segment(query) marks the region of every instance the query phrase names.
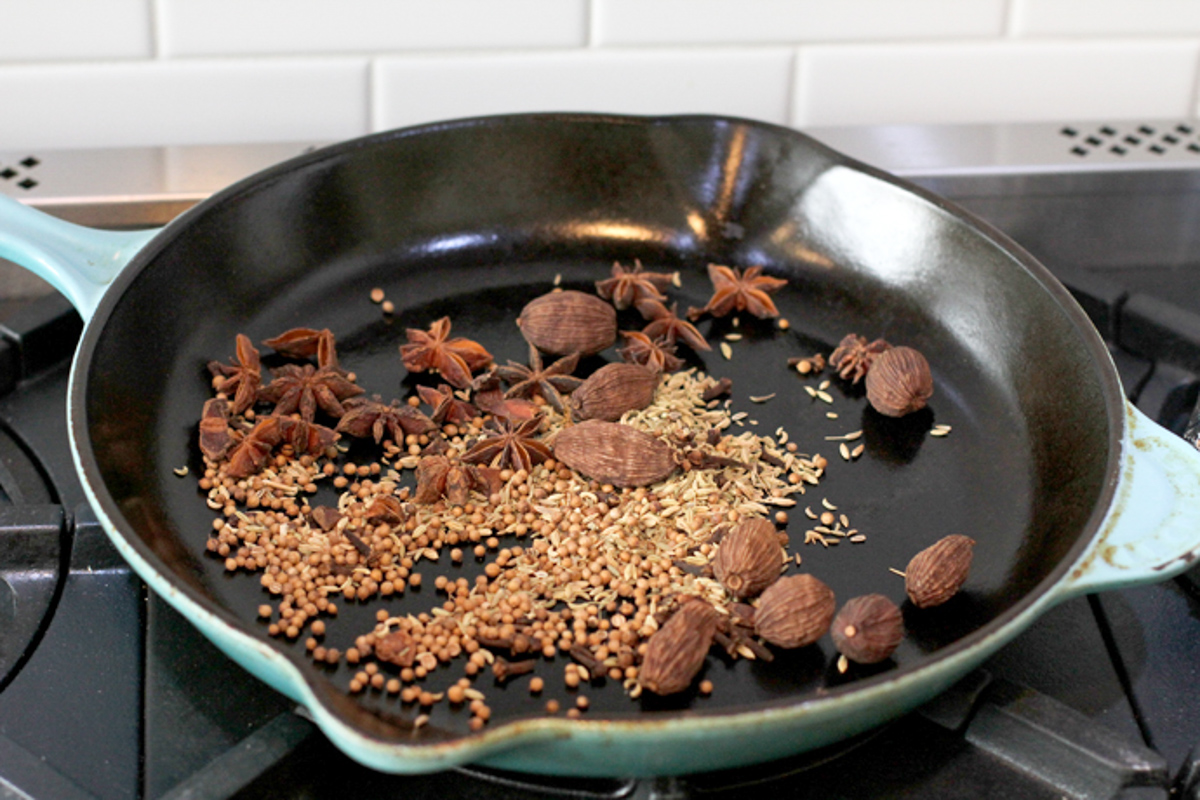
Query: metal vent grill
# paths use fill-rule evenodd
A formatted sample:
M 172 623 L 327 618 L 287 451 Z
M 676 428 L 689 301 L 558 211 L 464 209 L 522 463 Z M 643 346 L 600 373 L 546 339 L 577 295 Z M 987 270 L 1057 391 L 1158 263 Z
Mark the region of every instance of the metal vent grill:
M 1132 124 L 1124 128 L 1105 124 L 1089 130 L 1071 126 L 1063 126 L 1059 132 L 1070 141 L 1069 153 L 1077 157 L 1086 158 L 1101 155 L 1112 157 L 1193 157 L 1200 156 L 1200 134 L 1197 125 L 1187 123 L 1161 124 Z
M 26 191 L 31 190 L 40 184 L 33 174 L 33 170 L 42 162 L 34 156 L 28 156 L 12 164 L 0 163 L 0 179 L 6 183 Z

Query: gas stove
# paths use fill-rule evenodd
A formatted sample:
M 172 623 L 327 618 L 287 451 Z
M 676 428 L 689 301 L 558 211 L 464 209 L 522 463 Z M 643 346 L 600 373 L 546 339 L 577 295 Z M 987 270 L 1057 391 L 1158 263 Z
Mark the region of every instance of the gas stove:
M 115 552 L 87 506 L 73 470 L 64 425 L 68 366 L 82 323 L 64 300 L 43 283 L 0 261 L 0 798 L 223 798 L 363 796 L 671 798 L 744 796 L 748 791 L 821 798 L 932 797 L 1200 797 L 1200 699 L 1193 690 L 1200 666 L 1200 574 L 1194 571 L 1162 584 L 1074 599 L 1055 608 L 978 670 L 929 705 L 885 727 L 816 753 L 733 771 L 644 780 L 564 780 L 468 767 L 425 776 L 388 776 L 365 770 L 332 747 L 297 707 L 234 665 L 142 584 Z M 1200 394 L 1200 135 L 1184 121 L 1086 124 L 822 129 L 810 132 L 839 150 L 915 181 L 987 219 L 1032 252 L 1071 289 L 1107 341 L 1129 396 L 1147 414 L 1181 434 Z M 0 153 L 0 191 L 82 224 L 116 229 L 161 225 L 218 188 L 320 143 Z

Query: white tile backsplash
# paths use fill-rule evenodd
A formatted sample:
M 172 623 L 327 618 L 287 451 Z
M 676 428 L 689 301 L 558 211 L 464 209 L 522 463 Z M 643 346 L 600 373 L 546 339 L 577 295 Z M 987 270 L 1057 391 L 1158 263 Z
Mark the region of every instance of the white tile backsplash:
M 163 55 L 167 56 L 322 53 L 356 53 L 435 49 L 573 47 L 587 42 L 587 0 L 443 0 L 414 2 L 410 0 L 174 0 L 155 0 Z
M 0 146 L 106 146 L 341 138 L 403 124 L 508 111 L 580 110 L 656 114 L 706 112 L 747 116 L 796 125 L 890 123 L 995 122 L 1197 116 L 1200 97 L 1200 0 L 505 0 L 0 0 Z
M 374 85 L 375 128 L 382 129 L 448 118 L 512 112 L 547 111 L 583 111 L 642 114 L 713 113 L 757 118 L 786 124 L 793 56 L 788 49 L 722 50 L 692 49 L 668 52 L 618 51 L 591 51 L 473 57 L 422 57 L 381 59 Z
M 671 45 L 685 43 L 720 44 L 794 43 L 835 40 L 893 40 L 897 39 L 999 36 L 1004 30 L 1005 0 L 787 0 L 595 0 L 593 41 L 599 44 Z
M 1018 35 L 1038 36 L 1042 35 L 1067 36 L 1111 35 L 1116 36 L 1147 35 L 1175 36 L 1200 33 L 1200 4 L 1194 0 L 1013 0 L 1013 32 Z
M 23 66 L 0 69 L 0 149 L 95 147 L 342 139 L 367 132 L 367 62 L 362 59 L 287 59 L 262 61 L 205 61 Z
M 0 0 L 0 62 L 121 58 L 147 58 L 153 54 L 149 0 Z
M 1195 99 L 1194 84 L 1200 45 L 1193 41 L 1068 41 L 1052 42 L 1012 41 L 985 44 L 813 46 L 800 51 L 792 122 L 796 125 L 848 125 L 852 124 L 1000 122 L 1181 117 L 1191 115 Z

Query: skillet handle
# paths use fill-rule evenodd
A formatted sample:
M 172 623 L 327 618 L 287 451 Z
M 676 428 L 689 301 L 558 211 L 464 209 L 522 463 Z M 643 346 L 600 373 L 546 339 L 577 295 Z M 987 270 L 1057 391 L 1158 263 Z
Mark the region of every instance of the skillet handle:
M 1161 427 L 1126 402 L 1127 422 L 1123 443 L 1123 462 L 1113 501 L 1093 543 L 1060 586 L 1056 601 L 1081 594 L 1120 588 L 1163 580 L 1193 567 L 1200 552 L 1200 450 Z
M 105 291 L 115 277 L 142 247 L 157 234 L 158 229 L 138 231 L 105 231 L 72 224 L 26 206 L 16 200 L 0 195 L 0 257 L 11 261 L 43 278 L 66 297 L 85 320 L 90 319 Z

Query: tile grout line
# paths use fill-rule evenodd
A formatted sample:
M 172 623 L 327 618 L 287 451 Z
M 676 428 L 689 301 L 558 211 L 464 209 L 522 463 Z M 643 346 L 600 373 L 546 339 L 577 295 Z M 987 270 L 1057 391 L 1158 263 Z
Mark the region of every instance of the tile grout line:
M 598 49 L 598 44 L 596 38 L 598 28 L 599 0 L 584 0 L 585 4 L 585 8 L 584 23 L 585 27 L 584 34 L 584 50 L 593 50 Z
M 164 35 L 163 11 L 161 5 L 161 0 L 146 0 L 149 20 L 149 28 L 151 61 L 163 61 L 163 43 Z
M 367 133 L 376 133 L 382 128 L 380 120 L 382 113 L 380 107 L 378 84 L 379 56 L 373 56 L 367 59 L 367 70 L 365 83 L 367 120 L 366 118 Z

